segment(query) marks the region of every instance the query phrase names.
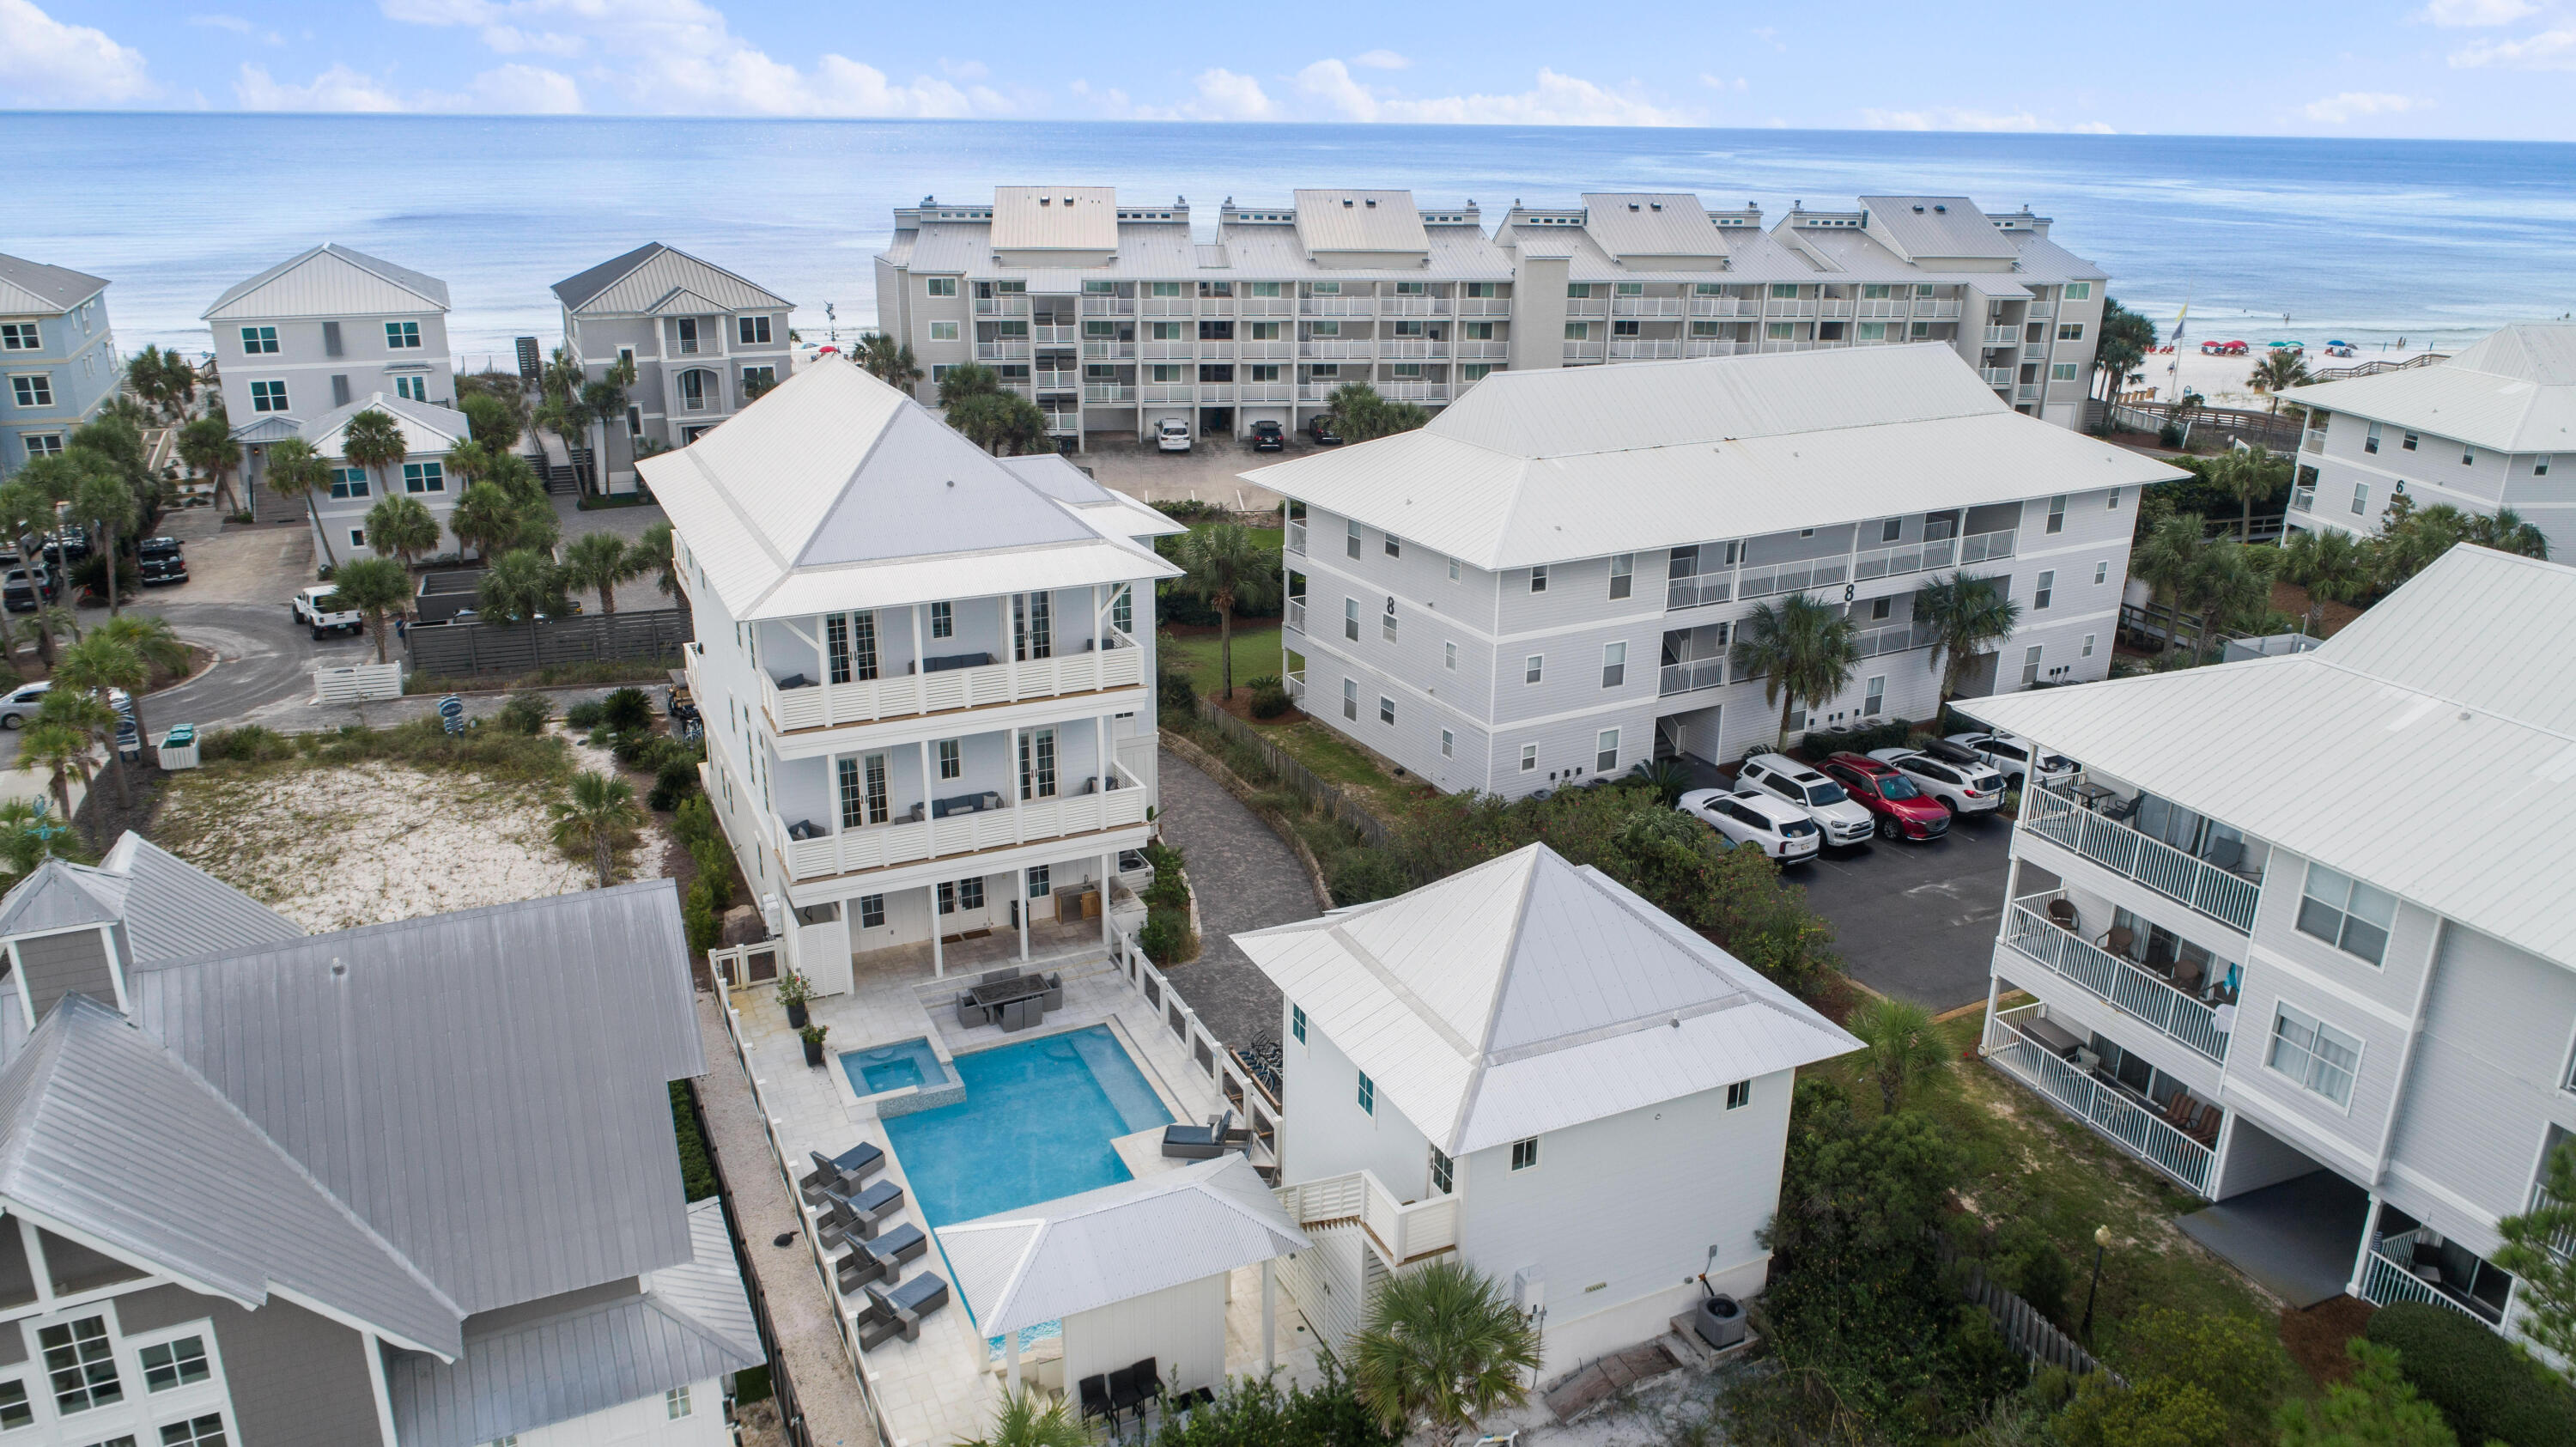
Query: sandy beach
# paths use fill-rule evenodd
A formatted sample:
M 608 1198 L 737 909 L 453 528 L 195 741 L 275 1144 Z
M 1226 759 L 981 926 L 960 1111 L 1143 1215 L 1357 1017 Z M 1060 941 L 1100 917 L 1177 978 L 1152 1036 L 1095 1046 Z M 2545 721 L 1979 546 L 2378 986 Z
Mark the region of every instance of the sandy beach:
M 2139 368 L 2144 377 L 2131 385 L 2153 387 L 2158 401 L 2167 402 L 2177 399 L 2176 383 L 2203 396 L 2211 406 L 2260 409 L 2270 406 L 2269 398 L 2248 386 L 2248 378 L 2261 358 L 2268 335 L 2241 334 L 2254 351 L 2245 356 L 2216 356 L 2201 354 L 2198 341 L 2188 339 L 2173 352 L 2150 355 Z M 2425 353 L 2425 347 L 2357 348 L 2354 356 L 2347 358 L 2326 356 L 2318 339 L 2303 338 L 2311 343 L 2303 358 L 2312 373 L 2381 361 L 2400 362 Z M 2236 339 L 2240 333 L 2226 333 L 2224 339 Z

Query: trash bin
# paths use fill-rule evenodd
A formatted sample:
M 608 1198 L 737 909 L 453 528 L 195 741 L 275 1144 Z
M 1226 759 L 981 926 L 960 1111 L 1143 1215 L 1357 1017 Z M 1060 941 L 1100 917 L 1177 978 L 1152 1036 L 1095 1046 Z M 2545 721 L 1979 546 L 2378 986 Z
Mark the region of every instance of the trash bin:
M 170 729 L 165 735 L 159 747 L 160 766 L 165 770 L 192 769 L 200 766 L 199 746 L 197 732 L 194 724 L 180 724 Z

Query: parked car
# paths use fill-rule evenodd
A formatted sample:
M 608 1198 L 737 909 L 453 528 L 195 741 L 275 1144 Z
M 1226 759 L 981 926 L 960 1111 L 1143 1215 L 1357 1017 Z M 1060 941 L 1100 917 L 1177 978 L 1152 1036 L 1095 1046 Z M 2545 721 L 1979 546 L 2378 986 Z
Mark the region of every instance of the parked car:
M 0 700 L 0 729 L 17 730 L 30 722 L 40 707 L 45 696 L 54 685 L 51 679 L 23 685 Z M 130 714 L 132 697 L 123 689 L 110 689 L 110 703 L 118 712 Z
M 1921 750 L 1891 748 L 1872 751 L 1869 757 L 1904 772 L 1930 798 L 1953 813 L 1974 814 L 1998 810 L 2006 786 L 2002 776 L 1971 753 L 1964 761 Z M 1933 742 L 1947 752 L 1968 753 L 1942 741 Z
M 1752 844 L 1784 865 L 1814 859 L 1821 847 L 1823 834 L 1803 809 L 1763 794 L 1733 794 L 1721 789 L 1699 789 L 1682 793 L 1675 807 L 1710 826 L 1734 845 Z
M 39 595 L 44 602 L 57 601 L 62 591 L 61 576 L 51 569 L 39 566 L 31 583 L 28 570 L 23 568 L 11 569 L 0 582 L 0 603 L 10 612 L 36 612 L 39 606 Z
M 1329 446 L 1341 444 L 1342 440 L 1331 427 L 1327 416 L 1319 415 L 1311 419 L 1306 429 L 1311 441 L 1317 445 Z
M 1800 807 L 1823 831 L 1826 843 L 1837 845 L 1866 844 L 1876 827 L 1871 812 L 1850 800 L 1840 786 L 1811 767 L 1777 753 L 1753 755 L 1742 764 L 1738 778 L 1737 794 L 1762 793 Z
M 1156 450 L 1164 452 L 1189 452 L 1192 440 L 1190 425 L 1186 419 L 1178 417 L 1164 417 L 1155 424 Z
M 2002 733 L 1972 732 L 1949 735 L 1947 741 L 1970 750 L 2000 773 L 2011 788 L 2027 787 L 2029 774 L 2035 769 L 2041 783 L 2070 779 L 2080 771 L 2080 766 L 2064 757 L 2039 750 L 2027 741 Z
M 317 640 L 332 632 L 363 633 L 364 615 L 356 609 L 342 606 L 333 585 L 325 583 L 308 587 L 298 592 L 290 602 L 291 615 L 310 629 L 312 637 Z
M 1894 766 L 1858 753 L 1840 752 L 1830 756 L 1819 766 L 1822 773 L 1843 787 L 1851 799 L 1874 816 L 1877 835 L 1883 840 L 1932 840 L 1947 834 L 1951 813 Z
M 1250 435 L 1251 448 L 1256 452 L 1284 452 L 1285 440 L 1285 428 L 1277 421 L 1263 420 L 1252 423 Z
M 176 538 L 156 537 L 141 540 L 137 545 L 138 567 L 141 581 L 146 585 L 187 582 L 189 577 L 181 543 Z

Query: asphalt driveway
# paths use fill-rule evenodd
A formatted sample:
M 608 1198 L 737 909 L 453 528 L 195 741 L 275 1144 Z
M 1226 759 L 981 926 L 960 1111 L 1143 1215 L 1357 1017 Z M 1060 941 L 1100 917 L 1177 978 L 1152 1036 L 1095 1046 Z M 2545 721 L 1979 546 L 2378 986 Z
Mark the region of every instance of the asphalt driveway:
M 1837 948 L 1851 974 L 1869 988 L 1940 1011 L 1984 1000 L 1999 919 L 2007 888 L 2012 822 L 1988 815 L 1978 822 L 1958 822 L 1944 839 L 1927 843 L 1879 843 L 1830 853 L 1783 876 L 1806 887 L 1811 905 L 1834 926 Z

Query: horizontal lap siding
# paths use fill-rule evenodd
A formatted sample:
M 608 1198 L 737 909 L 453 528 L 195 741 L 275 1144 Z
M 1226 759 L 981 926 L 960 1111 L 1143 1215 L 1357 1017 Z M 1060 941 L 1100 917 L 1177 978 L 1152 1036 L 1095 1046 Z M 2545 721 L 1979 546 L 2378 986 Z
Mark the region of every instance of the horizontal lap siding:
M 2490 1218 L 2524 1210 L 2549 1126 L 2576 1131 L 2576 1097 L 2560 1087 L 2568 1065 L 2571 1023 L 2576 1021 L 2576 980 L 2567 971 L 2455 923 L 2446 928 L 2394 1144 L 2394 1166 L 2466 1198 Z

